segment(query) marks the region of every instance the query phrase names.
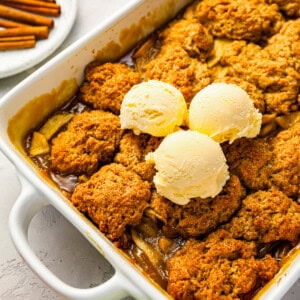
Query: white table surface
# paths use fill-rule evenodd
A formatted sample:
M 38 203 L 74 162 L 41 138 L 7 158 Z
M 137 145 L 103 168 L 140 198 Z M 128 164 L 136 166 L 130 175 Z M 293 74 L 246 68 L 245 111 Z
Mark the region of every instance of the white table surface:
M 83 288 L 95 286 L 109 278 L 113 273 L 113 269 L 67 220 L 51 206 L 46 206 L 34 218 L 30 226 L 29 234 L 32 247 L 43 262 L 58 276 L 66 282 L 76 287 Z M 10 239 L 8 228 L 8 215 L 20 191 L 20 186 L 14 168 L 0 151 L 0 279 L 0 300 L 33 300 L 38 299 L 53 300 L 61 298 L 51 290 L 38 278 L 30 270 L 16 251 Z M 130 0 L 78 0 L 78 14 L 73 28 L 68 37 L 63 44 L 49 59 L 75 41 L 103 19 L 108 17 L 117 9 Z M 17 84 L 45 62 L 45 61 L 37 66 L 20 74 L 0 80 L 0 98 Z M 300 280 L 295 284 L 284 298 L 284 300 L 300 300 Z

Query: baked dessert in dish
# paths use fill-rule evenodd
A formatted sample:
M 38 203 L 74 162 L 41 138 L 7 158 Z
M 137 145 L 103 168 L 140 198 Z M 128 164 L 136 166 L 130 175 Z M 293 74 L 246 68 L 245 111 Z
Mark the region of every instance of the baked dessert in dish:
M 40 168 L 54 180 L 62 192 L 79 211 L 92 221 L 107 238 L 118 247 L 175 299 L 251 299 L 280 269 L 282 261 L 299 242 L 300 230 L 300 98 L 299 94 L 300 84 L 299 52 L 300 46 L 299 1 L 236 0 L 212 1 L 196 1 L 187 7 L 173 20 L 142 41 L 126 56 L 115 62 L 96 61 L 86 66 L 84 80 L 77 93 L 67 104 L 57 110 L 42 124 L 27 136 L 25 146 L 29 155 Z M 241 137 L 231 142 L 225 141 L 220 145 L 227 161 L 229 178 L 218 195 L 204 198 L 196 197 L 184 205 L 177 204 L 158 193 L 154 180 L 157 171 L 153 162 L 147 160 L 148 155 L 158 149 L 165 138 L 143 133 L 137 135 L 130 129 L 122 128 L 120 121 L 120 112 L 123 99 L 132 87 L 149 80 L 156 80 L 170 84 L 181 92 L 188 107 L 197 93 L 209 85 L 216 83 L 234 84 L 244 89 L 252 100 L 254 106 L 262 115 L 262 126 L 258 137 Z M 188 123 L 181 125 L 180 130 L 188 130 Z

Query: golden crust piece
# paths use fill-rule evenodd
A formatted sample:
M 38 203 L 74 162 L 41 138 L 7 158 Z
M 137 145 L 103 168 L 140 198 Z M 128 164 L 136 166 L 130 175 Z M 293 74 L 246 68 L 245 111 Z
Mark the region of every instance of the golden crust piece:
M 299 17 L 300 15 L 300 4 L 299 0 L 265 0 L 266 3 L 271 4 L 277 4 L 280 10 L 284 12 L 283 13 L 289 17 Z
M 150 197 L 150 184 L 144 181 L 134 172 L 126 169 L 123 165 L 114 163 L 104 166 L 86 182 L 77 185 L 72 196 L 71 201 L 80 211 L 88 216 L 111 241 L 115 242 L 118 246 L 122 246 L 122 237 L 128 225 L 137 225 L 141 220 L 143 212 L 148 205 L 148 201 Z
M 238 178 L 233 175 L 227 183 L 221 193 L 214 198 L 200 199 L 196 198 L 191 200 L 188 204 L 183 206 L 175 204 L 153 192 L 150 207 L 160 216 L 160 220 L 164 223 L 163 230 L 164 234 L 168 236 L 175 236 L 179 234 L 184 237 L 195 237 L 206 234 L 217 227 L 220 224 L 229 220 L 232 215 L 237 211 L 241 204 L 242 199 L 245 195 L 245 190 L 241 185 Z
M 249 139 L 243 138 L 236 141 L 232 144 L 224 144 L 223 149 L 229 165 L 230 171 L 238 176 L 243 184 L 247 187 L 253 190 L 268 189 L 274 186 L 281 190 L 289 196 L 298 199 L 300 195 L 300 123 L 295 123 L 291 128 L 282 131 L 276 136 L 272 138 L 268 141 L 262 138 Z
M 146 80 L 152 79 L 159 80 L 172 84 L 181 91 L 187 102 L 189 104 L 195 94 L 207 85 L 211 83 L 211 73 L 206 64 L 202 63 L 195 59 L 190 57 L 182 47 L 178 45 L 166 45 L 168 44 L 162 46 L 157 56 L 144 66 Z
M 118 115 L 120 111 L 121 104 L 124 96 L 132 86 L 141 82 L 141 79 L 138 73 L 124 64 L 118 63 L 113 63 L 97 64 L 93 63 L 88 65 L 85 71 L 85 80 L 80 89 L 82 99 L 93 106 L 93 108 L 112 112 Z
M 125 167 L 136 172 L 143 180 L 152 181 L 153 177 L 155 173 L 154 164 L 145 162 L 145 157 L 148 153 L 156 150 L 163 138 L 155 137 L 151 136 L 147 134 L 136 135 L 130 130 L 123 135 L 120 142 L 119 151 L 115 156 L 114 161 L 117 163 L 123 164 Z
M 264 49 L 269 55 L 271 59 L 284 61 L 288 66 L 294 68 L 298 72 L 300 72 L 300 62 L 299 64 L 300 58 L 300 18 L 295 20 L 290 20 L 285 22 L 280 31 L 269 39 L 265 48 Z M 296 1 L 299 3 L 300 7 L 300 1 Z
M 283 240 L 287 240 L 296 245 L 298 242 L 300 234 L 300 205 L 275 188 L 267 191 L 259 191 L 248 196 L 243 200 L 243 204 L 236 217 L 233 218 L 230 222 L 222 227 L 229 232 L 233 238 L 243 239 L 260 243 L 268 243 Z
M 252 93 L 254 103 L 261 112 L 281 114 L 286 114 L 298 110 L 300 105 L 299 98 L 300 74 L 298 71 L 300 68 L 299 64 L 300 50 L 297 31 L 299 28 L 292 22 L 290 27 L 283 26 L 281 33 L 275 35 L 269 39 L 269 43 L 264 49 L 258 45 L 244 41 L 235 41 L 231 42 L 226 40 L 222 43 L 216 43 L 215 47 L 222 47 L 222 50 L 215 49 L 219 54 L 217 62 L 212 68 L 212 72 L 214 77 L 214 81 L 224 81 L 228 82 L 233 81 L 240 82 L 247 91 Z M 250 85 L 256 87 L 250 89 Z
M 298 198 L 300 201 L 300 123 L 296 123 L 290 128 L 279 133 L 276 137 L 272 138 L 271 142 L 271 146 L 274 154 L 273 159 L 271 166 L 272 172 L 271 180 L 274 185 L 288 195 L 288 196 Z
M 66 130 L 58 134 L 58 136 L 52 140 L 51 155 L 51 170 L 66 174 L 73 174 L 78 175 L 85 174 L 89 175 L 96 171 L 100 165 L 110 162 L 113 158 L 114 153 L 120 141 L 122 131 L 120 127 L 120 123 L 119 118 L 111 113 L 99 110 L 95 110 L 88 112 L 84 112 L 75 116 L 69 124 Z
M 244 42 L 235 42 L 227 48 L 229 51 L 222 57 L 221 62 L 222 66 L 226 68 L 226 76 L 231 77 L 240 78 L 251 83 L 263 92 L 266 113 L 286 114 L 298 109 L 299 105 L 298 96 L 300 80 L 300 75 L 294 67 L 290 65 L 290 59 L 285 59 L 285 57 L 276 60 L 270 55 L 269 50 L 263 49 L 258 46 L 251 43 L 246 45 Z
M 264 260 L 254 259 L 257 253 L 255 244 L 253 243 L 228 238 L 220 240 L 199 242 L 195 240 L 190 240 L 171 258 L 167 262 L 167 267 L 169 278 L 167 290 L 170 295 L 176 300 L 193 299 L 227 299 L 238 299 L 250 292 L 258 285 L 262 282 L 267 282 L 278 272 L 279 268 L 277 261 L 269 255 L 265 255 Z
M 208 28 L 211 34 L 216 37 L 226 38 L 238 40 L 245 40 L 257 42 L 265 39 L 275 33 L 278 32 L 283 22 L 283 18 L 279 11 L 277 5 L 268 5 L 262 0 L 253 0 L 249 1 L 239 0 L 203 0 L 205 1 L 200 1 L 194 12 L 197 19 Z
M 210 56 L 213 46 L 213 38 L 205 27 L 195 19 L 182 19 L 171 22 L 165 30 L 163 30 L 159 37 L 162 39 L 162 44 L 176 44 L 181 45 L 184 50 L 190 55 L 188 56 L 194 57 L 203 62 Z
M 270 188 L 270 183 L 271 169 L 267 167 L 272 158 L 272 152 L 268 144 L 265 139 L 256 138 L 254 139 L 241 138 L 230 144 L 227 143 L 222 145 L 227 161 L 229 168 L 232 173 L 237 175 L 241 181 L 243 185 L 253 190 L 266 189 Z

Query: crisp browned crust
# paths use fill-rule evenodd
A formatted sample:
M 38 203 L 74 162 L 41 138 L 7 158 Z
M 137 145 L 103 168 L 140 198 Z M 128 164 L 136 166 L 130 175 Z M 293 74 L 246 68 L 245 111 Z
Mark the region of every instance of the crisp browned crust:
M 223 149 L 229 166 L 230 170 L 239 177 L 241 181 L 244 185 L 252 190 L 266 189 L 270 188 L 270 182 L 271 170 L 268 166 L 272 158 L 272 152 L 269 145 L 265 139 L 256 138 L 254 139 L 249 139 L 244 138 L 236 140 L 232 145 L 227 144 L 227 143 L 223 145 Z
M 275 60 L 279 59 L 286 62 L 287 66 L 294 68 L 296 71 L 300 72 L 299 58 L 300 60 L 300 18 L 295 20 L 289 20 L 285 22 L 279 32 L 268 39 L 266 47 L 264 48 L 266 52 L 270 55 L 271 59 Z M 299 5 L 300 7 L 300 2 L 297 1 Z
M 235 217 L 229 222 L 223 228 L 229 231 L 232 237 L 239 239 L 244 239 L 250 241 L 255 241 L 259 243 L 268 243 L 287 240 L 296 245 L 299 239 L 300 233 L 300 206 L 294 201 L 281 192 L 276 189 L 272 189 L 267 191 L 259 191 L 248 196 L 243 200 L 243 204 L 236 217 Z
M 145 162 L 145 157 L 148 153 L 156 150 L 163 138 L 154 137 L 146 134 L 135 135 L 132 131 L 128 131 L 128 132 L 124 134 L 120 142 L 119 150 L 114 159 L 115 162 L 122 164 L 127 168 L 136 172 L 143 179 L 152 182 L 153 177 L 155 173 L 154 164 Z
M 273 3 L 278 5 L 279 9 L 286 15 L 289 17 L 299 17 L 300 15 L 300 2 L 297 0 L 267 0 L 264 2 L 271 4 Z
M 213 47 L 213 37 L 209 33 L 206 27 L 204 26 L 195 19 L 182 19 L 171 22 L 165 30 L 160 34 L 161 42 L 162 44 L 173 45 L 180 45 L 188 53 L 190 57 L 194 57 L 201 61 L 205 61 L 211 54 Z
M 176 300 L 187 299 L 238 299 L 255 288 L 257 282 L 266 282 L 272 278 L 279 269 L 278 263 L 275 259 L 268 255 L 263 260 L 255 259 L 257 252 L 255 243 L 236 240 L 229 238 L 224 239 L 200 242 L 195 240 L 189 240 L 182 249 L 177 252 L 174 256 L 167 261 L 167 269 L 169 274 L 169 278 L 167 290 Z
M 200 199 L 196 198 L 191 200 L 187 205 L 178 205 L 161 196 L 153 192 L 150 207 L 160 216 L 160 220 L 164 222 L 163 231 L 166 236 L 173 236 L 180 235 L 186 238 L 191 237 L 198 237 L 206 234 L 215 229 L 220 224 L 228 221 L 233 214 L 237 211 L 241 204 L 242 199 L 245 195 L 245 191 L 237 177 L 233 175 L 227 183 L 221 193 L 214 198 Z
M 81 94 L 84 101 L 92 105 L 96 109 L 100 109 L 112 112 L 118 115 L 120 111 L 121 103 L 125 94 L 127 93 L 132 86 L 141 82 L 141 79 L 138 73 L 124 64 L 118 63 L 107 63 L 105 64 L 92 64 L 87 67 L 85 74 L 85 81 L 80 89 Z
M 231 145 L 225 144 L 223 147 L 231 171 L 238 176 L 247 187 L 253 190 L 265 190 L 274 186 L 282 191 L 287 195 L 296 199 L 300 197 L 300 123 L 297 123 L 290 128 L 279 132 L 276 136 L 269 139 L 262 138 L 248 139 L 244 138 L 236 141 Z
M 188 103 L 192 100 L 193 96 L 204 87 L 211 83 L 211 72 L 206 64 L 199 62 L 196 58 L 191 58 L 188 54 L 180 45 L 176 44 L 172 45 L 164 44 L 157 56 L 144 66 L 145 72 L 145 78 L 149 80 L 150 79 L 160 80 L 172 84 L 180 90 Z
M 283 18 L 279 11 L 277 5 L 268 5 L 262 0 L 252 0 L 246 2 L 242 0 L 205 0 L 199 2 L 195 12 L 195 17 L 208 28 L 213 36 L 238 40 L 259 41 L 277 32 L 280 28 L 283 22 Z
M 225 75 L 229 77 L 237 77 L 249 82 L 257 87 L 263 94 L 265 105 L 265 111 L 268 113 L 286 114 L 299 108 L 298 94 L 299 90 L 300 76 L 297 70 L 292 63 L 287 53 L 280 59 L 275 59 L 272 56 L 271 45 L 267 48 L 263 48 L 251 43 L 248 44 L 244 42 L 236 42 L 226 48 L 226 54 L 222 57 L 221 62 L 222 66 L 227 68 L 226 69 Z M 283 49 L 290 49 L 291 43 Z
M 51 168 L 54 170 L 63 174 L 73 174 L 78 175 L 85 174 L 89 175 L 97 170 L 99 166 L 108 163 L 112 160 L 115 151 L 118 146 L 121 136 L 121 132 L 119 118 L 111 113 L 98 110 L 93 110 L 95 111 L 86 112 L 76 115 L 68 125 L 67 129 L 59 134 L 52 142 L 51 153 Z
M 295 125 L 288 129 L 280 132 L 277 136 L 271 139 L 271 145 L 273 152 L 272 173 L 271 178 L 272 184 L 281 190 L 287 195 L 296 199 L 300 199 L 300 123 L 296 123 Z
M 120 247 L 124 246 L 122 243 L 122 238 L 127 226 L 137 225 L 141 220 L 143 212 L 148 205 L 148 201 L 150 198 L 150 184 L 144 181 L 134 172 L 126 169 L 123 165 L 113 163 L 103 167 L 86 182 L 77 185 L 71 199 L 72 203 L 83 213 L 87 215 L 99 228 L 101 232 L 105 233 L 108 238 L 114 242 Z

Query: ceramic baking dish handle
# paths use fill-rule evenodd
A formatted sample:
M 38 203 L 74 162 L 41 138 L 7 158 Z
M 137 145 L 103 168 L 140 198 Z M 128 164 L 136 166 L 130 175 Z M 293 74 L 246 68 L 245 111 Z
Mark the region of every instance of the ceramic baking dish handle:
M 87 289 L 83 289 L 75 288 L 63 282 L 50 271 L 39 259 L 31 248 L 28 241 L 28 228 L 31 221 L 35 214 L 44 206 L 48 204 L 44 201 L 42 196 L 20 175 L 22 187 L 21 193 L 18 198 L 11 211 L 9 218 L 9 224 L 11 236 L 17 250 L 31 268 L 47 285 L 66 298 L 71 299 L 87 299 L 91 300 L 98 299 L 119 299 L 129 295 L 128 289 L 133 285 L 116 269 L 113 277 L 99 286 Z

